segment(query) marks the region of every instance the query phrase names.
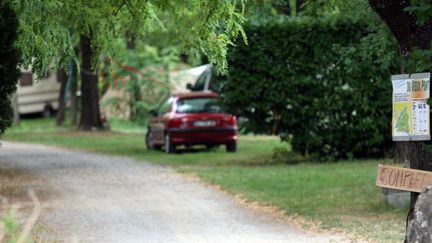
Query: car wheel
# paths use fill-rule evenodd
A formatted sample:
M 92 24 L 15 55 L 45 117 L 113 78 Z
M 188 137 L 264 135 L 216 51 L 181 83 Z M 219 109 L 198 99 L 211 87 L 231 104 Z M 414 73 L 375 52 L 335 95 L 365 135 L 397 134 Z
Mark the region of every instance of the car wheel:
M 154 150 L 154 144 L 153 146 L 152 136 L 150 131 L 147 131 L 145 138 L 145 141 L 147 150 Z
M 236 152 L 237 148 L 237 144 L 235 140 L 234 142 L 230 142 L 226 144 L 226 151 L 229 152 Z
M 152 134 L 150 131 L 147 131 L 145 138 L 145 141 L 147 150 L 159 150 L 161 149 L 161 145 L 158 145 L 154 144 Z
M 174 153 L 176 152 L 176 148 L 174 144 L 172 144 L 171 139 L 169 135 L 170 134 L 166 134 L 165 137 L 165 152 L 168 153 Z

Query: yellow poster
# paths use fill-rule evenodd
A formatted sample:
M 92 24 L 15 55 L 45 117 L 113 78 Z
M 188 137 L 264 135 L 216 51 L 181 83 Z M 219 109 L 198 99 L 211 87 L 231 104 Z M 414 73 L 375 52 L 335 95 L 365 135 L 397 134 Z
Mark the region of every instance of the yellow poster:
M 393 104 L 393 124 L 392 128 L 393 132 L 393 136 L 408 136 L 413 133 L 412 132 L 412 124 L 411 120 L 412 114 L 412 102 L 398 102 Z
M 430 109 L 427 101 L 430 96 L 430 73 L 420 73 L 422 74 L 402 75 L 392 75 L 393 95 L 392 130 L 392 136 L 394 141 L 409 141 L 430 140 Z

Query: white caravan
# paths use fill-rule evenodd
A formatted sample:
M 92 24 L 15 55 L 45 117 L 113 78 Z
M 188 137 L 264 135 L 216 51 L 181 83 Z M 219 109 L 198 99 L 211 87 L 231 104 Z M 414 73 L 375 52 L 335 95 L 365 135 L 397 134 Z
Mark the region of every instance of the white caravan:
M 60 89 L 60 84 L 57 80 L 56 75 L 47 75 L 47 77 L 36 80 L 36 75 L 29 71 L 22 71 L 17 90 L 17 95 L 18 111 L 20 115 L 22 114 L 37 113 L 42 112 L 45 117 L 49 117 L 52 111 L 57 110 L 59 105 L 58 101 Z

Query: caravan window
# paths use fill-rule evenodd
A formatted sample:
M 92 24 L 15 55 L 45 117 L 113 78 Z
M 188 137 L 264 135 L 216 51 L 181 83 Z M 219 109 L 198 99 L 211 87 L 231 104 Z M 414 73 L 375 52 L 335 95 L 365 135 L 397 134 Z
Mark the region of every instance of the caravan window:
M 33 76 L 31 72 L 25 72 L 27 73 L 23 73 L 21 74 L 20 85 L 23 86 L 29 86 L 33 85 Z

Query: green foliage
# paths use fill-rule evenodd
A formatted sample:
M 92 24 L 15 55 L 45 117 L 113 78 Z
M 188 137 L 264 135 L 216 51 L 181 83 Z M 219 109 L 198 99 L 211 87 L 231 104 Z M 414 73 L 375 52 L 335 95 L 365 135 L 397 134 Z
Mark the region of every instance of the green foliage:
M 50 67 L 61 62 L 64 66 L 69 57 L 75 57 L 74 50 L 80 35 L 91 36 L 95 55 L 101 53 L 112 55 L 116 50 L 115 40 L 127 33 L 133 33 L 139 40 L 144 39 L 154 31 L 163 29 L 170 23 L 176 23 L 175 37 L 179 40 L 181 50 L 190 53 L 203 53 L 207 55 L 212 63 L 217 63 L 222 69 L 226 67 L 226 47 L 231 44 L 231 39 L 243 33 L 241 26 L 243 19 L 244 0 L 233 1 L 229 0 L 205 1 L 195 0 L 175 1 L 159 0 L 155 1 L 119 0 L 96 1 L 78 0 L 59 1 L 55 0 L 37 0 L 27 1 L 13 0 L 15 9 L 19 15 L 21 21 L 19 45 L 23 52 L 27 64 L 33 63 L 33 68 L 40 71 L 45 67 Z
M 432 62 L 431 64 L 432 56 L 432 50 L 430 49 L 423 50 L 418 48 L 414 48 L 411 52 L 409 57 L 410 58 L 406 60 L 406 68 L 408 73 L 425 72 L 429 72 L 432 68 Z
M 349 1 L 343 0 L 306 0 L 301 15 L 310 16 L 319 16 L 323 17 L 330 16 L 342 16 L 351 18 L 356 20 L 361 19 L 365 20 L 365 17 L 368 21 L 375 17 L 371 12 L 367 0 L 353 0 Z
M 245 14 L 249 22 L 259 22 L 265 20 L 283 18 L 289 16 L 306 16 L 317 17 L 340 16 L 347 17 L 358 20 L 359 19 L 371 21 L 379 20 L 369 7 L 367 0 L 353 0 L 349 1 L 343 0 L 285 0 L 249 0 L 246 7 Z M 286 8 L 290 8 L 290 13 L 285 12 Z
M 426 0 L 411 0 L 410 3 L 411 6 L 405 8 L 405 11 L 407 11 L 414 14 L 418 17 L 419 24 L 424 24 L 432 15 L 432 4 L 430 1 Z
M 102 75 L 112 88 L 116 89 L 120 89 L 124 91 L 125 97 L 119 97 L 108 100 L 108 105 L 115 107 L 129 107 L 131 113 L 130 116 L 131 120 L 143 122 L 150 110 L 154 109 L 170 94 L 169 77 L 169 72 L 174 64 L 179 63 L 177 49 L 166 48 L 162 49 L 145 45 L 139 46 L 135 49 L 127 49 L 123 40 L 119 40 L 119 51 L 118 51 L 104 63 L 102 70 Z
M 249 120 L 244 126 L 247 131 L 266 134 L 277 133 L 282 139 L 291 141 L 294 150 L 302 153 L 319 155 L 322 160 L 330 157 L 347 158 L 383 155 L 391 146 L 390 131 L 391 107 L 391 83 L 388 79 L 392 73 L 398 72 L 399 65 L 396 44 L 380 31 L 361 22 L 354 22 L 349 19 L 324 19 L 298 18 L 287 21 L 245 26 L 249 41 L 249 46 L 240 42 L 229 54 L 229 75 L 219 83 L 220 98 L 229 111 Z
M 409 57 L 407 61 L 407 70 L 409 73 L 420 72 L 429 72 L 432 68 L 431 62 L 432 58 L 432 51 L 429 47 L 429 49 L 422 50 L 418 48 L 414 47 L 411 51 Z M 432 4 L 430 1 L 422 0 L 410 0 L 410 6 L 406 7 L 404 10 L 416 16 L 418 22 L 419 28 L 423 26 L 428 21 L 430 22 L 432 15 Z
M 15 47 L 15 43 L 18 33 L 18 20 L 16 15 L 9 5 L 9 1 L 2 1 L 0 4 L 0 57 L 0 73 L 1 81 L 0 88 L 0 136 L 4 133 L 6 128 L 10 126 L 12 122 L 13 112 L 10 102 L 10 96 L 16 89 L 17 82 L 20 74 L 18 67 L 20 60 L 20 51 Z
M 283 164 L 292 165 L 301 163 L 308 162 L 305 158 L 297 153 L 291 151 L 291 148 L 286 146 L 277 146 L 273 148 L 272 163 L 275 164 Z

